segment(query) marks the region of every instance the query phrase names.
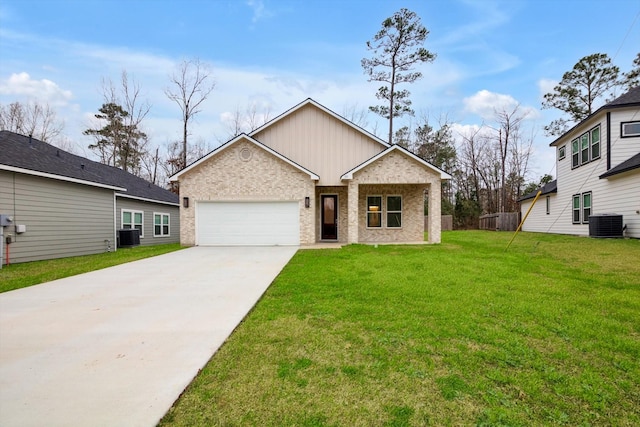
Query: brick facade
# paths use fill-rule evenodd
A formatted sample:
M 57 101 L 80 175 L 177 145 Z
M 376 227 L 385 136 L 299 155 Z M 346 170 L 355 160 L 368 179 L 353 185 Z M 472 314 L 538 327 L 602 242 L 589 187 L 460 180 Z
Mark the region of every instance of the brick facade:
M 314 213 L 315 207 L 315 183 L 308 175 L 253 144 L 245 141 L 238 141 L 215 156 L 191 170 L 180 178 L 180 198 L 190 197 L 190 208 L 181 207 L 181 244 L 186 245 L 196 245 L 195 216 L 197 202 L 214 201 L 298 201 L 300 206 L 300 234 L 301 244 L 315 243 Z M 304 197 L 310 197 L 311 205 L 309 209 L 304 207 Z

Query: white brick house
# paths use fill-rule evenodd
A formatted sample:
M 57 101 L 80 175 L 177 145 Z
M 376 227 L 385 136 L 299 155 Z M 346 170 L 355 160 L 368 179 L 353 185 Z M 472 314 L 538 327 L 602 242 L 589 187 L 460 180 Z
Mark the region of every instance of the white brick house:
M 428 242 L 440 243 L 440 195 L 441 181 L 451 176 L 399 146 L 391 146 L 311 99 L 307 99 L 249 134 L 241 134 L 171 177 L 173 181 L 179 181 L 181 203 L 181 243 L 185 245 L 295 245 L 321 242 L 362 243 L 387 242 L 420 242 L 424 240 L 424 193 L 428 192 L 430 212 L 428 230 Z

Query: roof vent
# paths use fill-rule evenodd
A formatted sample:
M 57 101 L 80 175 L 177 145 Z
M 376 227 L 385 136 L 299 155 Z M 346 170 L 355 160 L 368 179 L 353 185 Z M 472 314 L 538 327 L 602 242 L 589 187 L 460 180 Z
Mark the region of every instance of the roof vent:
M 619 238 L 623 237 L 623 216 L 616 214 L 599 214 L 597 215 L 589 215 L 589 237 L 608 238 Z
M 80 166 L 82 170 L 83 169 L 84 170 L 85 169 L 85 165 L 83 162 Z

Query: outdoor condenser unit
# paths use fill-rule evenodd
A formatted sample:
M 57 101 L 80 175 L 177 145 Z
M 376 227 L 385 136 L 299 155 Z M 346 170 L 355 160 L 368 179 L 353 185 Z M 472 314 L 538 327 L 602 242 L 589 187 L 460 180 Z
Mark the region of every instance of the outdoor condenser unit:
M 118 232 L 118 247 L 131 247 L 140 245 L 140 235 L 138 229 L 119 229 Z
M 599 214 L 597 215 L 589 215 L 589 237 L 606 238 L 619 238 L 623 237 L 623 216 L 616 214 Z

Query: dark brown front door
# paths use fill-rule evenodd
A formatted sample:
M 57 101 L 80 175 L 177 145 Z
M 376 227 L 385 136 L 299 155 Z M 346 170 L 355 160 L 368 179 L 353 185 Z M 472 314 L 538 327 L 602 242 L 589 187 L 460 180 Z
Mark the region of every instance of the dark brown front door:
M 322 195 L 321 198 L 321 239 L 326 240 L 337 240 L 337 195 Z

